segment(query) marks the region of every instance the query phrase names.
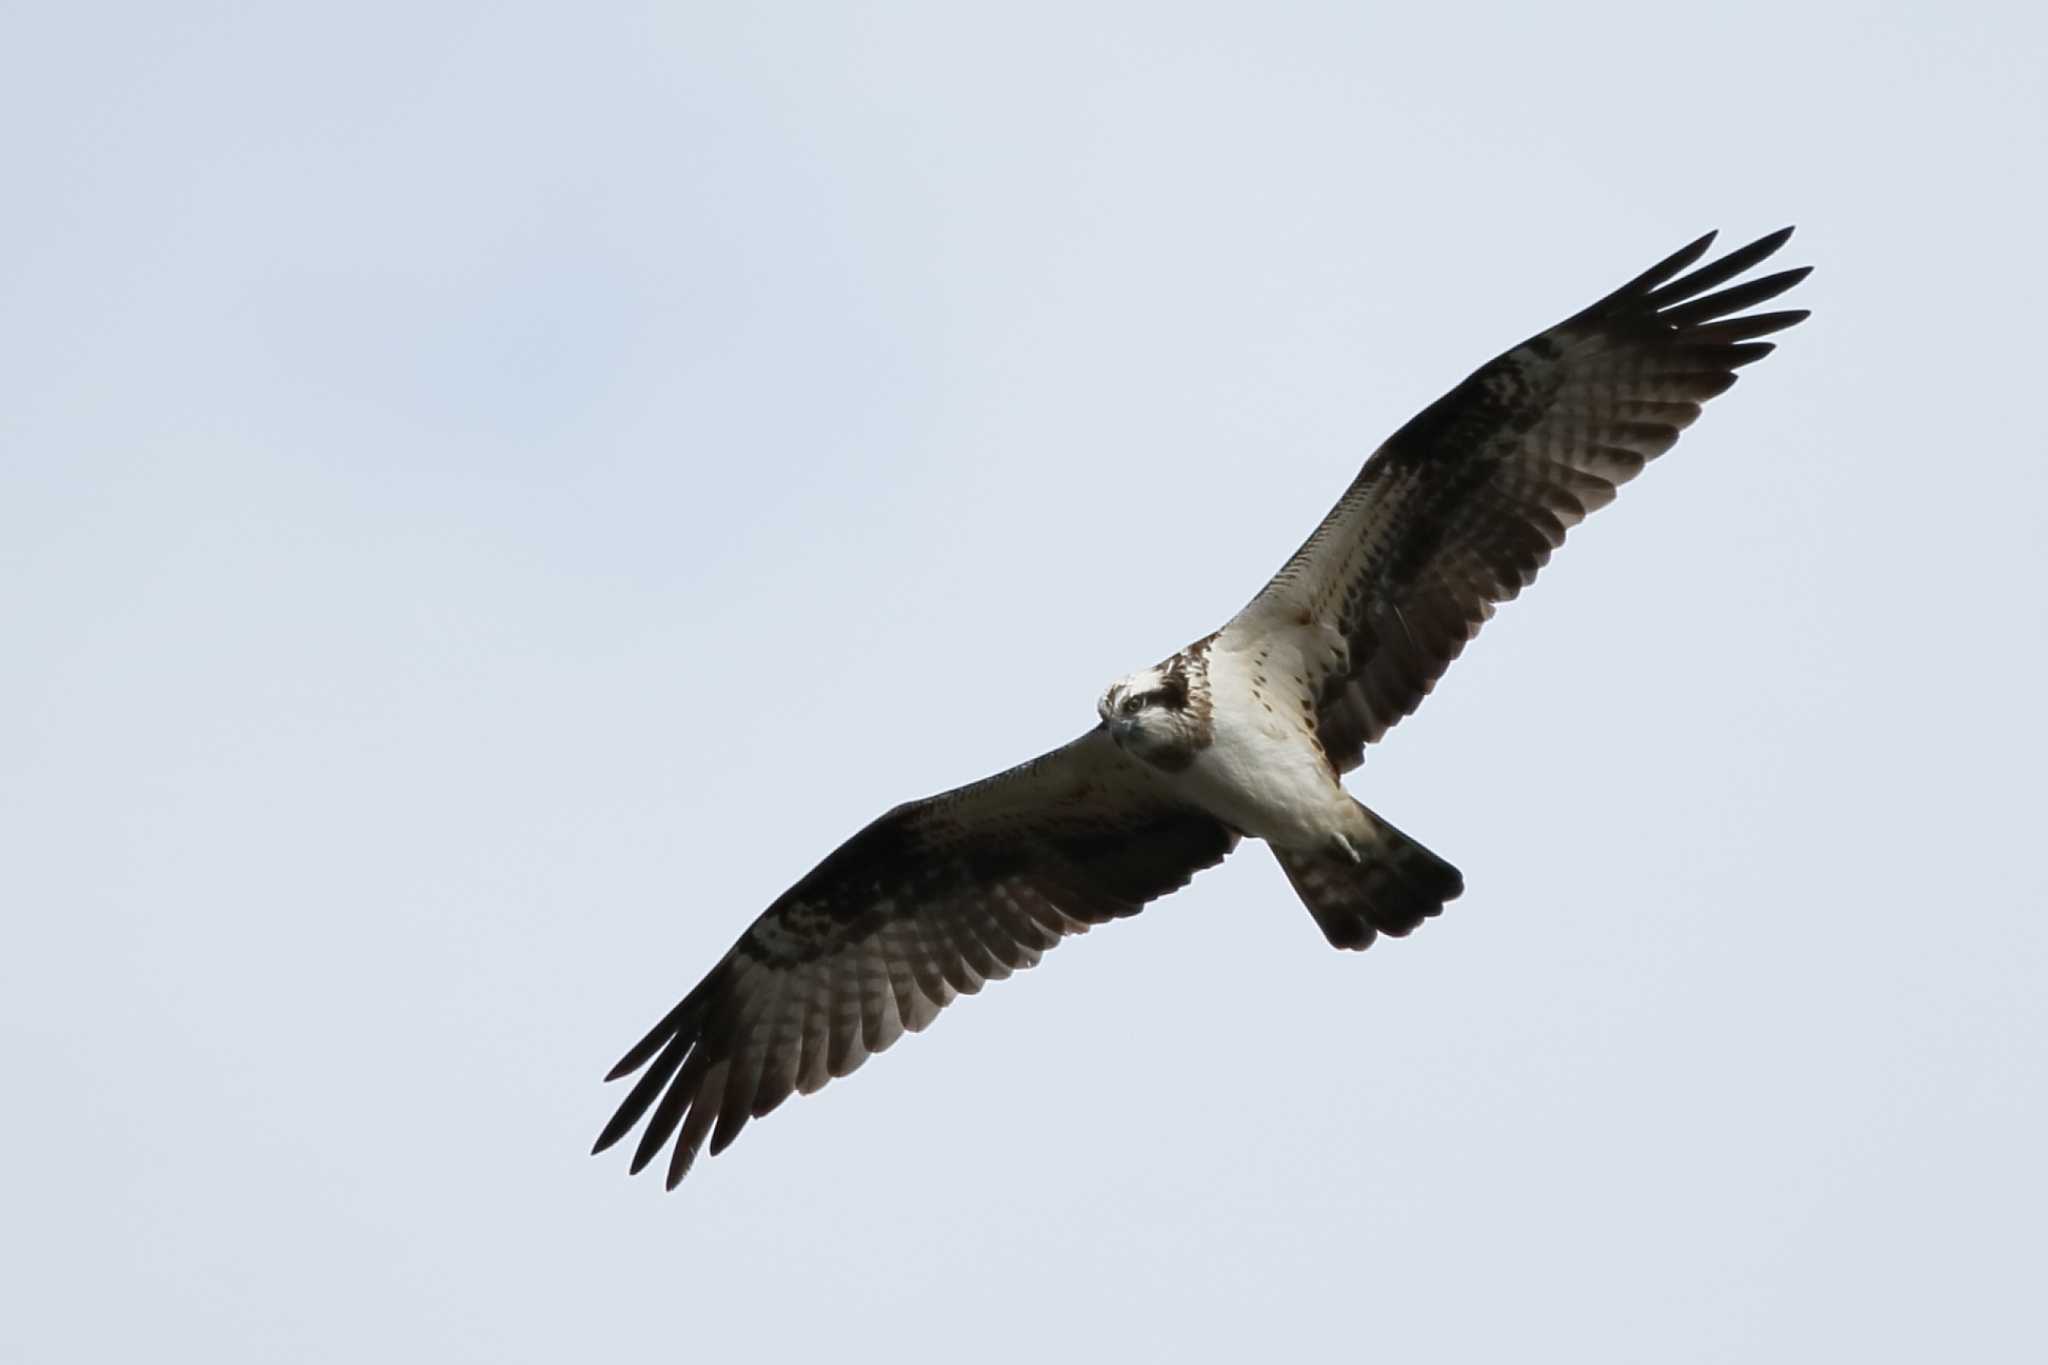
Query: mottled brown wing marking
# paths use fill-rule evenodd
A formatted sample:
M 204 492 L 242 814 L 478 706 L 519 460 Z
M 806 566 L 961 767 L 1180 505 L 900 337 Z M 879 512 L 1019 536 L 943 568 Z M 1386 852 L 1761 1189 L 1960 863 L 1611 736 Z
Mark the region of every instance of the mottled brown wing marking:
M 1526 588 L 1570 530 L 1673 444 L 1708 400 L 1733 386 L 1736 370 L 1769 354 L 1774 345 L 1755 340 L 1805 319 L 1803 309 L 1730 317 L 1787 291 L 1809 271 L 1787 270 L 1710 293 L 1779 250 L 1792 232 L 1786 228 L 1684 274 L 1709 249 L 1713 233 L 1692 243 L 1580 313 L 1502 355 L 1423 410 L 1379 449 L 1302 548 L 1228 629 L 1254 631 L 1308 617 L 1333 623 L 1351 647 L 1347 667 L 1318 680 L 1318 733 L 1328 755 L 1344 771 L 1357 766 L 1365 746 L 1413 711 L 1499 604 Z
M 952 1000 L 1034 964 L 1064 937 L 1135 912 L 1225 857 L 1237 837 L 1210 816 L 1176 803 L 1099 731 L 998 777 L 892 811 L 849 840 L 765 911 L 705 979 L 613 1068 L 612 1080 L 646 1067 L 595 1144 L 604 1151 L 646 1119 L 631 1165 L 638 1172 L 668 1146 L 670 1188 L 686 1175 L 707 1139 L 713 1156 L 792 1093 L 810 1093 L 926 1025 Z

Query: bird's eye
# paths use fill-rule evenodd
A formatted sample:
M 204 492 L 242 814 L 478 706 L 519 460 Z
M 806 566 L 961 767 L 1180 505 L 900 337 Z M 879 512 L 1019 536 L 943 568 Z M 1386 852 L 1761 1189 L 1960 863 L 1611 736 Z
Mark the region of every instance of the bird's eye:
M 1128 716 L 1135 715 L 1141 707 L 1142 699 L 1139 695 L 1133 694 L 1125 697 L 1122 702 L 1119 709 L 1122 714 Z

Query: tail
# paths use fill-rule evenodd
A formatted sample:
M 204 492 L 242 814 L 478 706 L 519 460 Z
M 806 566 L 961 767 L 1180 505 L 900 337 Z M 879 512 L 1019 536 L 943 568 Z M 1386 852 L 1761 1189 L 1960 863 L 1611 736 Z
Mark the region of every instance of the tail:
M 1380 933 L 1403 937 L 1461 893 L 1464 884 L 1458 870 L 1360 805 L 1372 831 L 1355 860 L 1341 847 L 1301 851 L 1274 846 L 1274 852 L 1294 888 L 1333 947 L 1365 950 Z

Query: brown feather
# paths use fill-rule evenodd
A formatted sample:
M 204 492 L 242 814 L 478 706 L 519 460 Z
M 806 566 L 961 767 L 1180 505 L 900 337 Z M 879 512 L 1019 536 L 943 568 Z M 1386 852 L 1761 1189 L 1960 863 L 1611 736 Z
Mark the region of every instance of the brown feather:
M 652 1109 L 631 1164 L 638 1171 L 670 1142 L 670 1187 L 687 1175 L 707 1137 L 714 1156 L 792 1093 L 810 1093 L 929 1023 L 950 1000 L 1031 965 L 1061 938 L 1132 912 L 1225 857 L 1237 837 L 1210 816 L 1178 802 L 1099 730 L 1007 774 L 892 811 L 847 842 L 766 910 L 713 971 L 622 1060 L 615 1076 L 651 1064 L 600 1135 L 596 1151 L 617 1143 Z
M 1768 355 L 1774 344 L 1753 339 L 1791 327 L 1808 316 L 1801 309 L 1730 317 L 1785 293 L 1809 273 L 1803 267 L 1730 284 L 1785 245 L 1787 228 L 1682 274 L 1704 255 L 1713 235 L 1698 239 L 1585 310 L 1495 359 L 1420 413 L 1376 451 L 1324 522 L 1232 626 L 1254 630 L 1307 613 L 1337 627 L 1350 646 L 1346 673 L 1316 681 L 1319 740 L 1341 771 L 1357 766 L 1365 747 L 1417 707 L 1495 608 L 1528 586 L 1574 525 L 1613 498 L 1617 489 L 1672 446 L 1705 402 L 1734 384 L 1736 370 Z

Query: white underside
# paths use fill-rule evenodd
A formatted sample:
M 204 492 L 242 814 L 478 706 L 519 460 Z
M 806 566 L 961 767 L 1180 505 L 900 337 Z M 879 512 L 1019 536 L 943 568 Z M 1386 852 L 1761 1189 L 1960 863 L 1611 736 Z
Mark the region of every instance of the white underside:
M 1170 779 L 1185 796 L 1245 834 L 1290 848 L 1324 848 L 1341 839 L 1357 845 L 1369 837 L 1368 823 L 1338 781 L 1315 742 L 1304 704 L 1308 699 L 1309 660 L 1304 655 L 1320 642 L 1305 629 L 1298 639 L 1266 637 L 1258 643 L 1263 656 L 1230 648 L 1227 632 L 1207 658 L 1213 742 L 1200 752 L 1190 767 Z

